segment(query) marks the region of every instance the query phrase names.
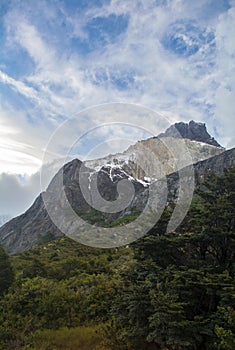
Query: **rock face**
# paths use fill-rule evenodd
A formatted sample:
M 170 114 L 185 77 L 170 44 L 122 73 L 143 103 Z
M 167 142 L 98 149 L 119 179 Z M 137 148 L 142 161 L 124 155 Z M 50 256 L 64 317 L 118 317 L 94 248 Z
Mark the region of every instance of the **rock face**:
M 0 215 L 0 227 L 10 220 L 12 218 L 10 217 L 12 216 L 8 215 L 4 214 L 6 215 Z
M 112 167 L 120 167 L 130 175 L 135 178 L 143 181 L 147 178 L 154 179 L 158 179 L 190 164 L 193 164 L 224 152 L 223 148 L 214 146 L 207 144 L 189 140 L 171 137 L 163 137 L 159 138 L 153 138 L 141 141 L 131 146 L 123 153 L 112 155 L 106 157 L 85 162 L 86 166 L 95 169 L 100 169 L 105 164 Z
M 11 220 L 1 227 L 0 232 L 0 242 L 9 253 L 14 254 L 22 252 L 40 244 L 49 239 L 57 238 L 63 235 L 51 218 L 56 218 L 67 233 L 71 229 L 74 223 L 70 216 L 71 208 L 83 219 L 93 225 L 97 223 L 104 227 L 108 226 L 115 220 L 124 215 L 133 207 L 140 211 L 144 208 L 148 196 L 142 192 L 147 188 L 148 184 L 137 181 L 120 168 L 118 167 L 113 168 L 108 165 L 103 166 L 97 172 L 86 167 L 81 168 L 82 162 L 76 159 L 64 165 L 62 169 L 54 176 L 46 191 L 40 194 L 30 208 L 23 214 Z M 123 210 L 112 213 L 99 213 L 90 205 L 86 201 L 82 192 L 80 183 L 81 179 L 88 189 L 97 183 L 98 192 L 102 198 L 109 202 L 113 201 L 118 198 L 117 183 L 125 178 L 133 184 L 135 195 L 131 205 Z M 61 217 L 66 217 L 65 223 L 60 221 Z M 82 223 L 78 225 L 80 229 L 85 229 Z M 96 200 L 95 195 L 92 200 Z
M 58 226 L 63 228 L 63 232 L 74 230 L 85 232 L 86 228 L 84 222 L 103 227 L 109 227 L 115 221 L 135 211 L 142 212 L 147 204 L 151 184 L 159 181 L 167 175 L 168 190 L 176 201 L 178 193 L 178 170 L 194 164 L 196 185 L 200 184 L 208 175 L 212 171 L 219 175 L 227 168 L 235 165 L 235 149 L 226 151 L 222 148 L 204 142 L 205 138 L 201 141 L 185 139 L 180 139 L 171 135 L 167 136 L 159 135 L 159 137 L 141 141 L 130 147 L 122 154 L 111 155 L 101 159 L 83 162 L 76 159 L 64 165 L 54 177 L 45 192 L 40 194 L 31 207 L 23 214 L 11 220 L 0 228 L 0 243 L 12 254 L 18 253 L 31 248 L 46 241 L 63 235 Z M 133 197 L 127 205 L 115 211 L 110 210 L 113 202 L 118 200 L 120 194 L 118 191 L 119 181 L 133 185 Z M 78 214 L 81 220 L 75 222 L 72 211 Z M 210 142 L 217 143 L 209 134 L 204 133 L 206 138 L 208 134 Z M 128 185 L 123 191 L 123 195 L 128 192 Z M 97 210 L 95 205 L 97 201 L 101 204 Z M 200 123 L 199 130 L 206 130 Z M 199 134 L 194 134 L 193 138 L 199 138 Z M 188 155 L 183 153 L 186 148 Z M 198 129 L 194 124 L 193 130 Z M 57 218 L 52 221 L 50 217 Z M 57 226 L 52 222 L 58 222 Z M 193 128 L 188 126 L 188 130 Z M 165 132 L 169 135 L 170 131 Z
M 218 176 L 221 176 L 224 172 L 224 170 L 235 166 L 235 148 L 233 148 L 213 157 L 207 159 L 203 161 L 198 162 L 193 165 L 194 169 L 195 188 L 200 187 L 203 182 L 213 173 Z M 176 199 L 177 198 L 178 184 L 178 173 L 173 173 L 168 175 L 168 185 L 169 189 Z M 187 168 L 186 166 L 184 173 L 187 174 Z
M 130 175 L 139 180 L 152 179 L 158 179 L 166 175 L 174 172 L 190 164 L 193 164 L 219 154 L 225 151 L 213 137 L 211 137 L 207 131 L 205 124 L 190 121 L 188 124 L 180 122 L 173 125 L 163 133 L 155 137 L 145 140 L 140 141 L 130 147 L 122 153 L 111 154 L 106 157 L 85 162 L 86 166 L 95 169 L 99 169 L 105 164 L 112 166 L 119 166 Z
M 210 135 L 207 131 L 206 126 L 204 123 L 198 123 L 192 120 L 188 123 L 181 122 L 177 123 L 176 123 L 168 128 L 165 132 L 165 133 L 159 135 L 158 137 L 179 137 L 179 133 L 182 138 L 183 138 L 196 141 L 205 143 L 213 146 L 220 147 L 221 147 L 219 143 L 212 137 Z
M 217 176 L 221 176 L 223 174 L 224 170 L 235 166 L 235 148 L 228 150 L 219 155 L 205 160 L 194 165 L 195 171 L 195 176 L 196 184 L 198 185 L 205 181 L 208 176 L 212 173 L 214 172 Z

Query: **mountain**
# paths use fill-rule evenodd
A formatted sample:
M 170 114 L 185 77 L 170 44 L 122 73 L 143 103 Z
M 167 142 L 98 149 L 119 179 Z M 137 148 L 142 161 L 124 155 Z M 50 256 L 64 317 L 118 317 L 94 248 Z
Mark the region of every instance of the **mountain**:
M 94 160 L 89 160 L 84 163 L 76 159 L 64 165 L 54 177 L 45 192 L 40 194 L 30 208 L 23 214 L 13 219 L 0 228 L 0 243 L 12 254 L 18 253 L 55 238 L 63 235 L 50 218 L 71 236 L 76 232 L 82 235 L 86 235 L 88 224 L 101 226 L 101 232 L 97 232 L 102 242 L 102 227 L 109 228 L 137 217 L 145 208 L 152 186 L 158 184 L 161 191 L 161 181 L 167 175 L 168 189 L 176 201 L 179 194 L 178 187 L 179 180 L 178 171 L 194 165 L 196 184 L 200 184 L 208 175 L 212 171 L 219 175 L 225 169 L 235 164 L 235 149 L 225 151 L 207 132 L 204 124 L 191 122 L 185 127 L 179 127 L 182 123 L 178 123 L 166 130 L 165 135 L 161 134 L 157 137 L 140 141 L 128 148 L 125 152 Z M 117 206 L 119 195 L 118 190 L 119 182 L 123 184 L 122 201 L 126 195 L 132 199 L 124 205 Z M 179 130 L 189 130 L 182 134 L 185 138 L 179 136 Z M 118 237 L 114 237 L 114 242 L 119 245 Z M 74 217 L 74 212 L 79 215 L 79 219 Z M 172 131 L 176 129 L 178 130 L 174 136 Z M 133 194 L 130 189 L 132 183 Z
M 10 220 L 12 217 L 10 215 L 4 214 L 6 215 L 0 215 L 0 227 Z
M 163 136 L 140 141 L 130 147 L 124 152 L 98 159 L 85 161 L 85 165 L 90 168 L 98 170 L 105 164 L 111 167 L 119 167 L 136 179 L 145 180 L 158 179 L 177 170 L 186 166 L 222 153 L 226 149 L 193 140 L 171 137 L 170 136 L 164 137 Z
M 179 136 L 183 138 L 196 141 L 205 143 L 213 146 L 220 147 L 221 147 L 219 143 L 212 137 L 210 135 L 207 131 L 205 123 L 198 123 L 192 120 L 188 123 L 181 122 L 177 123 L 176 123 L 168 128 L 165 132 L 157 136 L 160 137 L 173 137 L 178 138 Z

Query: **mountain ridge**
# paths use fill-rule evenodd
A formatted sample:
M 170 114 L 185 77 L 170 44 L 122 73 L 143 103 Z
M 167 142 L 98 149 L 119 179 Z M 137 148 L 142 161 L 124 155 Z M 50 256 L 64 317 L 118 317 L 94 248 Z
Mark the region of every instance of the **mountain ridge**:
M 66 198 L 74 210 L 87 220 L 91 220 L 91 223 L 100 222 L 108 227 L 114 221 L 128 215 L 134 210 L 141 212 L 143 210 L 148 199 L 149 187 L 152 181 L 155 181 L 163 176 L 167 176 L 169 186 L 168 190 L 177 198 L 177 171 L 180 169 L 172 163 L 173 159 L 163 142 L 167 139 L 167 144 L 171 147 L 181 146 L 186 144 L 188 150 L 191 146 L 191 161 L 194 166 L 196 184 L 197 186 L 213 171 L 219 175 L 227 168 L 235 165 L 235 148 L 227 151 L 220 146 L 219 147 L 208 144 L 202 144 L 198 141 L 186 139 L 179 139 L 168 135 L 165 139 L 162 135 L 161 137 L 140 141 L 136 145 L 130 146 L 124 155 L 126 156 L 128 152 L 135 156 L 128 158 L 127 156 L 122 164 L 114 155 L 106 157 L 100 159 L 107 163 L 94 166 L 99 160 L 82 162 L 78 159 L 75 159 L 63 166 L 60 170 L 53 178 L 46 191 L 40 194 L 29 209 L 23 214 L 11 220 L 0 228 L 0 243 L 12 254 L 18 253 L 36 246 L 46 239 L 64 236 L 51 220 L 44 202 L 48 197 L 52 204 L 52 210 L 62 213 L 61 208 L 66 208 L 65 197 L 61 196 L 62 191 L 59 177 L 63 175 L 63 186 Z M 81 170 L 84 180 L 88 188 L 91 189 L 97 176 L 97 182 L 100 194 L 107 201 L 112 201 L 116 200 L 118 196 L 117 187 L 119 181 L 124 179 L 129 181 L 133 184 L 135 191 L 135 196 L 130 206 L 116 213 L 108 214 L 100 214 L 93 209 L 85 200 L 80 187 L 79 178 Z M 142 165 L 146 156 L 143 154 L 151 148 L 150 171 L 141 168 L 135 158 L 138 153 L 136 150 L 140 150 L 140 156 L 139 163 Z M 159 161 L 153 166 L 154 159 L 161 155 L 162 169 L 158 169 L 159 165 Z M 183 168 L 190 166 L 190 163 L 184 162 L 181 164 Z M 65 225 L 69 230 L 69 224 Z M 82 231 L 83 226 L 79 227 Z M 203 158 L 199 161 L 199 157 Z

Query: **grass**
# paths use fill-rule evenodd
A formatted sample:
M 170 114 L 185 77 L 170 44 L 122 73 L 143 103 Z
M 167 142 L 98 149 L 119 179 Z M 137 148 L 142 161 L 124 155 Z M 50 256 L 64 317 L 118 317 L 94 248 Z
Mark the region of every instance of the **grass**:
M 44 330 L 35 332 L 28 344 L 20 350 L 109 350 L 108 348 L 104 348 L 102 344 L 103 338 L 100 326 L 88 327 L 84 327 L 70 328 L 64 328 L 57 330 Z

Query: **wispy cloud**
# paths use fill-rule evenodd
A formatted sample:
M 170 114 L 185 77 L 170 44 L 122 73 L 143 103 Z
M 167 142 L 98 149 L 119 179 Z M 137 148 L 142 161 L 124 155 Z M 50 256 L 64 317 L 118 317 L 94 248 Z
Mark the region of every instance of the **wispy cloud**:
M 233 29 L 235 26 L 235 6 L 219 17 L 218 24 L 216 30 L 217 58 L 216 64 L 217 72 L 216 77 L 218 85 L 215 96 L 215 117 L 219 124 L 218 128 L 225 141 L 230 147 L 234 146 L 235 140 L 234 136 L 235 134 L 235 42 L 233 36 Z
M 216 135 L 221 143 L 230 146 L 235 144 L 234 132 L 235 70 L 233 29 L 235 25 L 235 2 L 226 0 L 222 1 L 203 0 L 192 2 L 183 0 L 147 1 L 118 0 L 105 1 L 83 2 L 49 1 L 34 2 L 30 1 L 19 2 L 13 1 L 8 2 L 1 14 L 2 18 L 1 34 L 4 39 L 1 49 L 0 65 L 1 103 L 1 123 L 2 127 L 1 136 L 2 171 L 10 173 L 31 173 L 36 171 L 40 166 L 44 148 L 50 135 L 62 121 L 88 107 L 105 103 L 116 102 L 138 103 L 162 112 L 173 121 L 194 119 L 206 122 L 211 133 Z M 92 116 L 79 124 L 79 133 L 98 123 L 100 118 Z M 70 131 L 64 136 L 66 140 L 77 131 Z

